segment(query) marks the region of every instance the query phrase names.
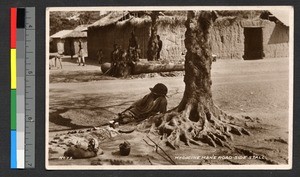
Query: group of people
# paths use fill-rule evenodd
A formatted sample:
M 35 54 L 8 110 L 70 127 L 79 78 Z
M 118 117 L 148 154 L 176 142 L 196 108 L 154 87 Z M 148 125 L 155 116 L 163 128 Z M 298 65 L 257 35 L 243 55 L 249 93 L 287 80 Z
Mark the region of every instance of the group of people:
M 131 58 L 128 57 L 127 52 L 120 47 L 120 45 L 116 44 L 113 45 L 114 50 L 111 53 L 111 58 L 112 64 L 110 72 L 111 75 L 116 77 L 120 77 L 128 75 L 131 72 L 129 67 L 131 59 Z
M 115 43 L 113 46 L 113 50 L 111 53 L 111 62 L 112 66 L 109 72 L 111 74 L 110 75 L 118 77 L 123 76 L 131 72 L 130 70 L 134 70 L 133 69 L 135 65 L 135 62 L 139 61 L 139 60 L 141 56 L 141 50 L 136 36 L 134 32 L 133 30 L 130 35 L 128 49 L 126 50 L 122 49 L 121 46 Z M 154 49 L 155 53 L 152 58 L 148 58 L 148 60 L 159 60 L 160 58 L 160 53 L 162 49 L 163 43 L 161 40 L 159 35 L 156 35 L 156 38 L 154 44 L 150 46 Z M 104 58 L 103 50 L 100 48 L 97 52 L 98 63 L 102 65 Z M 80 57 L 83 58 L 84 61 L 84 57 Z
M 120 113 L 119 112 L 118 117 L 115 121 L 120 123 L 125 124 L 130 122 L 139 121 L 146 119 L 157 114 L 164 113 L 167 111 L 167 101 L 166 96 L 167 98 L 168 88 L 162 83 L 158 83 L 152 88 L 150 88 L 150 93 L 147 94 L 142 98 L 133 103 L 132 105 Z M 136 36 L 133 31 L 129 40 L 128 54 L 131 64 L 138 60 L 140 55 L 140 51 Z M 160 52 L 162 48 L 162 42 L 159 35 L 157 35 L 157 53 L 156 60 L 160 59 Z M 116 62 L 115 54 L 119 51 L 118 45 L 115 45 L 112 54 L 112 59 L 113 63 Z
M 122 124 L 129 123 L 129 122 L 143 120 L 160 113 L 165 113 L 167 110 L 167 101 L 166 96 L 167 98 L 168 89 L 165 84 L 159 83 L 152 88 L 150 88 L 150 93 L 149 93 L 139 100 L 133 103 L 130 107 L 126 109 L 122 112 L 118 114 L 118 118 L 114 120 Z M 129 45 L 127 51 L 122 49 L 120 45 L 116 44 L 113 45 L 113 50 L 111 53 L 111 58 L 112 64 L 110 72 L 112 76 L 119 76 L 123 74 L 131 71 L 126 71 L 126 69 L 134 67 L 134 63 L 139 60 L 141 51 L 138 44 L 137 39 L 133 31 L 132 30 L 129 40 Z M 81 62 L 85 66 L 84 53 L 81 42 L 79 43 L 78 62 L 80 66 Z M 162 48 L 162 42 L 159 35 L 157 35 L 157 41 L 156 45 L 157 49 L 157 53 L 156 60 L 160 59 L 160 52 Z M 103 59 L 104 57 L 102 48 L 97 52 L 98 58 L 98 63 L 101 64 L 103 63 Z
M 129 45 L 127 50 L 122 49 L 120 45 L 116 44 L 113 45 L 113 50 L 111 53 L 111 63 L 112 65 L 110 71 L 110 75 L 117 77 L 120 77 L 125 76 L 130 74 L 134 67 L 134 63 L 138 61 L 140 57 L 141 51 L 138 44 L 137 39 L 133 31 L 130 38 L 129 39 Z M 98 61 L 100 65 L 103 61 L 103 51 L 100 49 L 97 54 L 98 56 Z
M 134 67 L 134 63 L 140 59 L 141 55 L 141 50 L 138 44 L 137 38 L 134 32 L 134 31 L 131 32 L 131 36 L 129 39 L 129 45 L 127 51 L 123 50 L 120 46 L 121 45 L 115 44 L 113 46 L 113 50 L 111 53 L 111 59 L 113 68 L 111 72 L 112 74 L 110 75 L 115 75 L 115 76 L 119 75 L 117 70 L 122 70 L 122 68 L 127 67 L 124 65 L 127 65 L 132 68 Z M 162 49 L 163 42 L 161 40 L 159 34 L 155 37 L 157 38 L 155 43 L 150 46 L 155 49 L 156 53 L 156 57 L 148 60 L 159 60 L 160 58 L 160 53 Z M 78 58 L 77 62 L 79 67 L 80 65 L 85 66 L 85 53 L 84 49 L 82 45 L 82 40 L 81 42 L 80 40 L 78 45 L 79 49 L 77 53 Z M 98 63 L 103 64 L 104 57 L 103 50 L 99 49 L 97 52 Z M 61 66 L 61 60 L 62 54 L 58 54 L 55 58 L 55 64 L 58 59 L 60 63 Z M 73 59 L 73 54 L 71 54 L 71 59 Z M 120 69 L 117 68 L 119 67 Z

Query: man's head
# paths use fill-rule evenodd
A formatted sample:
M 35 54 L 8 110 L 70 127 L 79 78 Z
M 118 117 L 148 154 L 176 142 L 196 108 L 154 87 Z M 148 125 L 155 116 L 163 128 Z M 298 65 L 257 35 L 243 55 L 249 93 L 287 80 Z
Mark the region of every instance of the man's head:
M 153 88 L 150 88 L 152 94 L 153 93 L 154 95 L 161 96 L 166 96 L 168 92 L 168 88 L 163 84 L 161 83 L 156 84 Z
M 160 36 L 158 35 L 157 34 L 157 39 L 160 40 Z

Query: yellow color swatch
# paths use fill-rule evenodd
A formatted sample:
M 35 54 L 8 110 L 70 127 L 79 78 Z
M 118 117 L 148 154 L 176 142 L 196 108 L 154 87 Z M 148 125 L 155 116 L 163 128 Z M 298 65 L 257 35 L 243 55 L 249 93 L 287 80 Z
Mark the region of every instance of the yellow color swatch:
M 16 57 L 16 49 L 11 49 L 10 53 L 10 57 L 11 73 L 11 89 L 16 89 L 16 87 L 17 83 L 16 85 L 17 77 L 16 79 L 17 74 Z

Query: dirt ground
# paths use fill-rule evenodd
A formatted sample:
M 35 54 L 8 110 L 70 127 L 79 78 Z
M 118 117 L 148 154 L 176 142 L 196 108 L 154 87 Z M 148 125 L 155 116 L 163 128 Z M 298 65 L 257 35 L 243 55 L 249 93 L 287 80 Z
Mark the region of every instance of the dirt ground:
M 157 77 L 126 79 L 118 79 L 102 76 L 98 65 L 94 63 L 84 66 L 77 66 L 76 62 L 65 60 L 63 64 L 63 69 L 50 69 L 49 125 L 49 165 L 159 165 L 171 165 L 161 150 L 157 152 L 144 133 L 137 131 L 128 134 L 120 133 L 115 129 L 105 126 L 95 129 L 91 127 L 98 127 L 113 119 L 120 112 L 128 107 L 136 100 L 142 97 L 149 92 L 149 88 L 160 82 L 168 86 L 168 109 L 177 106 L 182 97 L 184 89 L 183 76 L 171 77 Z M 212 65 L 212 91 L 215 104 L 228 113 L 242 119 L 246 128 L 251 132 L 251 136 L 234 136 L 233 147 L 250 150 L 246 152 L 219 147 L 214 148 L 204 144 L 197 146 L 192 145 L 188 147 L 183 145 L 179 150 L 172 150 L 161 144 L 159 144 L 176 163 L 182 165 L 238 165 L 261 164 L 288 164 L 288 144 L 289 128 L 288 107 L 289 89 L 288 66 L 289 62 L 287 58 L 277 58 L 251 61 L 231 60 L 219 60 Z M 89 159 L 68 160 L 63 158 L 63 153 L 69 146 L 77 143 L 86 144 L 86 138 L 95 137 L 99 142 L 99 146 L 105 153 Z M 129 156 L 120 156 L 118 152 L 120 143 L 126 140 L 131 143 L 131 152 Z M 151 139 L 158 143 L 160 142 L 159 137 L 150 134 Z

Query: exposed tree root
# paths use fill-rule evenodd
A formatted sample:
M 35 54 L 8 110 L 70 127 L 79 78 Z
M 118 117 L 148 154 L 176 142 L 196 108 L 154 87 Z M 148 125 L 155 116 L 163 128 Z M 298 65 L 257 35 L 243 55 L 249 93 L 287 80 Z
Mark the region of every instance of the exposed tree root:
M 229 144 L 232 139 L 233 141 L 233 135 L 251 135 L 246 129 L 235 124 L 236 119 L 235 118 L 224 113 L 218 108 L 214 106 L 213 111 L 209 112 L 197 112 L 198 118 L 194 118 L 197 117 L 195 112 L 190 111 L 190 109 L 181 112 L 177 112 L 177 110 L 173 110 L 170 112 L 152 117 L 141 124 L 138 129 L 146 131 L 149 133 L 153 133 L 155 132 L 162 136 L 162 140 L 165 141 L 166 145 L 174 149 L 179 148 L 181 142 L 188 146 L 191 144 L 197 145 L 201 145 L 201 142 L 209 145 L 215 147 L 219 146 L 228 148 L 232 150 L 232 146 Z
M 186 28 L 184 44 L 187 50 L 185 57 L 185 72 L 184 81 L 186 86 L 183 97 L 178 107 L 165 114 L 154 116 L 142 124 L 145 124 L 140 128 L 155 132 L 162 136 L 162 140 L 165 141 L 168 146 L 174 149 L 179 148 L 179 143 L 182 142 L 186 145 L 205 143 L 214 147 L 220 146 L 232 149 L 234 147 L 229 144 L 233 137 L 232 135 L 250 135 L 250 133 L 245 129 L 237 124 L 237 119 L 228 115 L 214 105 L 212 98 L 211 85 L 212 85 L 211 74 L 212 56 L 209 33 L 212 25 L 217 16 L 214 12 L 208 11 L 189 11 L 187 14 L 187 19 L 185 23 Z

